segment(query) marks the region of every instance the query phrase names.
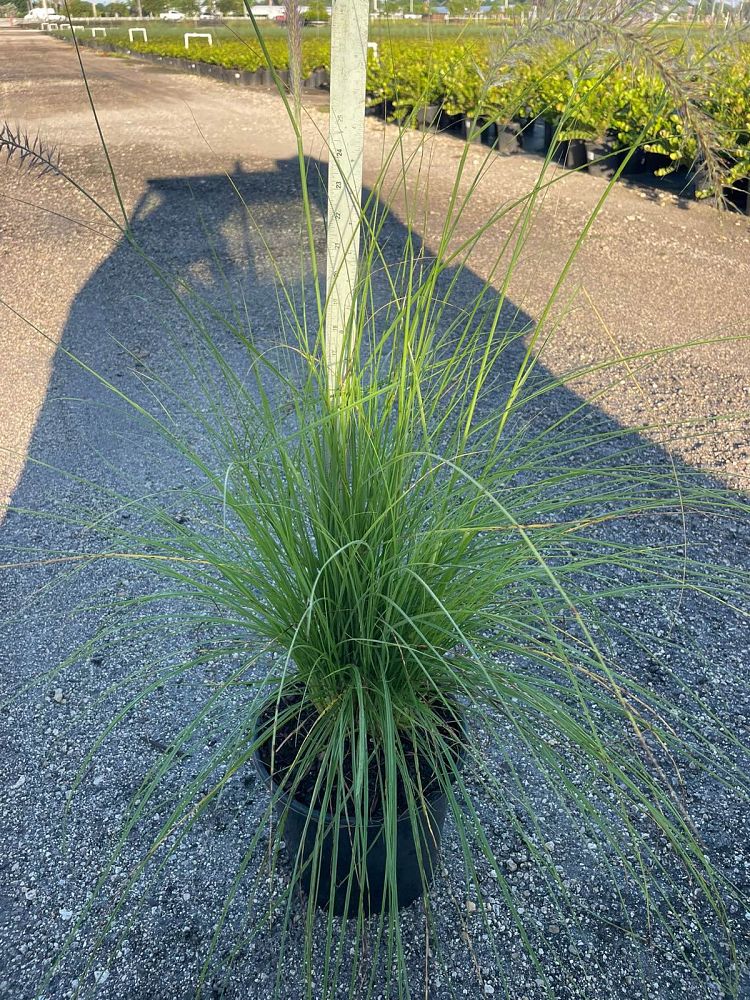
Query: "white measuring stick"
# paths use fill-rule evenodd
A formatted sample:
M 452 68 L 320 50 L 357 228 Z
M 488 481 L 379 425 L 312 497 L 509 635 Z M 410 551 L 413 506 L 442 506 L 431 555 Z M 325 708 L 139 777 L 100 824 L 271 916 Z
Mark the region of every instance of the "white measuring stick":
M 352 327 L 353 294 L 356 283 L 359 252 L 364 134 L 364 122 L 369 16 L 369 0 L 333 0 L 331 25 L 330 100 L 328 195 L 327 264 L 327 307 L 325 321 L 325 352 L 329 391 L 334 391 L 344 372 Z

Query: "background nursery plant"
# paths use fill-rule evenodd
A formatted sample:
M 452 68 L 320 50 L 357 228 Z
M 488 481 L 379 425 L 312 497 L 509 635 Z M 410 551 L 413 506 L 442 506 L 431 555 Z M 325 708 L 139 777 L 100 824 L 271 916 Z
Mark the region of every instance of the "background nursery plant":
M 72 956 L 80 967 L 74 994 L 104 986 L 161 881 L 243 781 L 253 783 L 253 821 L 232 870 L 219 872 L 225 901 L 212 920 L 212 938 L 196 946 L 197 993 L 226 990 L 251 949 L 265 949 L 270 974 L 259 991 L 282 997 L 473 995 L 605 996 L 585 975 L 584 921 L 614 926 L 648 979 L 649 964 L 676 962 L 702 988 L 739 995 L 746 943 L 737 916 L 747 888 L 713 861 L 691 807 L 699 796 L 747 807 L 747 747 L 696 686 L 702 650 L 691 647 L 681 624 L 689 616 L 737 628 L 747 622 L 748 569 L 706 556 L 717 538 L 747 523 L 748 501 L 671 459 L 668 445 L 691 427 L 620 427 L 595 408 L 614 386 L 658 366 L 667 350 L 646 350 L 554 378 L 541 364 L 570 268 L 607 195 L 585 222 L 545 308 L 533 323 L 515 311 L 507 291 L 541 202 L 559 179 L 549 154 L 525 197 L 507 201 L 467 236 L 460 224 L 492 153 L 476 169 L 463 146 L 442 226 L 423 240 L 430 187 L 419 182 L 423 140 L 399 131 L 359 215 L 362 246 L 344 353 L 333 386 L 325 358 L 326 293 L 320 276 L 317 166 L 306 158 L 304 124 L 292 114 L 299 150 L 302 274 L 292 282 L 270 253 L 278 297 L 278 326 L 270 342 L 260 337 L 228 278 L 220 305 L 140 243 L 133 220 L 119 222 L 122 244 L 165 285 L 175 308 L 168 336 L 179 377 L 147 359 L 132 357 L 139 383 L 131 391 L 71 352 L 105 402 L 128 408 L 146 454 L 166 478 L 148 489 L 125 472 L 93 484 L 70 470 L 84 490 L 62 522 L 76 543 L 43 554 L 71 575 L 114 561 L 138 573 L 137 591 L 118 600 L 90 595 L 76 612 L 99 625 L 60 670 L 118 651 L 152 649 L 102 697 L 127 693 L 79 767 L 78 784 L 116 731 L 170 689 L 178 690 L 179 724 L 132 792 L 116 842 L 39 993 L 47 992 Z M 471 95 L 472 114 L 500 121 L 543 116 L 541 86 L 522 54 L 534 49 L 548 83 L 572 49 L 582 70 L 568 75 L 551 114 L 560 137 L 574 134 L 604 92 L 584 70 L 592 64 L 620 73 L 626 49 L 662 73 L 661 107 L 668 96 L 708 178 L 722 169 L 713 125 L 700 109 L 696 65 L 672 60 L 637 11 L 557 4 L 520 37 L 508 34 Z M 76 184 L 60 158 L 8 127 L 0 135 L 5 154 Z M 471 278 L 471 255 L 502 224 L 491 282 Z M 411 81 L 410 109 L 435 101 L 436 67 L 419 63 Z M 449 974 L 456 937 L 471 955 L 474 981 L 456 983 Z M 601 898 L 585 898 L 575 883 L 579 866 L 597 869 Z M 545 895 L 544 920 L 528 908 L 522 876 L 531 874 Z M 583 375 L 599 380 L 589 403 L 572 391 Z M 645 141 L 650 117 L 626 148 Z M 568 48 L 560 55 L 560 20 L 565 21 Z
M 622 23 L 586 65 L 586 87 L 593 91 L 580 105 L 578 118 L 565 117 L 570 139 L 607 140 L 611 155 L 630 150 L 635 143 L 648 157 L 639 154 L 631 164 L 658 176 L 690 169 L 696 161 L 696 121 L 684 126 L 684 96 L 692 94 L 695 117 L 702 114 L 723 137 L 715 142 L 718 177 L 697 192 L 699 197 L 716 194 L 717 185 L 744 192 L 748 173 L 748 23 L 735 11 L 735 20 L 674 25 L 663 19 L 672 12 L 663 12 L 649 25 L 650 45 L 638 51 L 642 27 Z M 515 123 L 525 128 L 530 120 L 541 119 L 556 125 L 573 89 L 577 66 L 577 44 L 595 37 L 610 14 L 597 15 L 582 9 L 565 11 L 565 17 L 541 18 L 525 32 L 519 24 L 510 30 L 497 22 L 460 28 L 434 27 L 430 37 L 423 28 L 373 24 L 372 33 L 378 46 L 368 59 L 368 97 L 371 107 L 402 123 L 423 124 L 418 110 L 433 106 L 443 110 L 442 127 L 454 127 L 456 118 L 474 119 L 483 111 L 505 120 L 511 106 Z M 267 58 L 282 75 L 288 69 L 288 48 L 277 29 L 263 28 L 263 47 L 256 38 L 243 37 L 236 27 L 213 28 L 213 44 L 194 39 L 187 51 L 181 34 L 149 26 L 149 41 L 130 40 L 125 29 L 110 28 L 106 39 L 78 39 L 88 45 L 120 48 L 131 52 L 214 65 L 259 74 L 259 82 L 271 83 L 264 71 Z M 330 64 L 330 40 L 325 34 L 302 38 L 303 79 L 316 86 L 325 85 Z M 540 28 L 559 43 L 539 48 Z M 496 78 L 493 88 L 485 86 L 488 72 Z M 506 65 L 497 55 L 509 45 Z M 700 66 L 696 82 L 690 80 L 690 72 Z M 528 98 L 528 107 L 517 103 L 522 94 Z M 614 49 L 619 54 L 613 67 L 610 57 Z

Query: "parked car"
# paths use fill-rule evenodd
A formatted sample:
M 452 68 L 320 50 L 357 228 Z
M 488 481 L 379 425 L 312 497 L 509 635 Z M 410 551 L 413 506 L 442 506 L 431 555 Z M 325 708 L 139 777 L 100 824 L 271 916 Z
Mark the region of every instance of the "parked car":
M 278 5 L 265 3 L 261 5 L 253 5 L 250 9 L 254 17 L 259 20 L 264 19 L 277 24 L 285 23 L 286 19 L 285 7 Z
M 171 21 L 173 22 L 185 20 L 185 14 L 179 10 L 173 9 L 168 10 L 160 13 L 159 18 L 164 21 Z
M 58 13 L 52 8 L 39 7 L 31 10 L 23 17 L 23 21 L 27 23 L 43 23 L 50 22 L 55 23 L 67 20 L 65 16 Z

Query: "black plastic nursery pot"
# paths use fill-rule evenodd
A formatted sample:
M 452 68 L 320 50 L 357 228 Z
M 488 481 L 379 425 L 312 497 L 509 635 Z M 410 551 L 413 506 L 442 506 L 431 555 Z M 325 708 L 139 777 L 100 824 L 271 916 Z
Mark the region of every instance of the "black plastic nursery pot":
M 342 816 L 334 817 L 280 792 L 258 750 L 254 755 L 255 766 L 263 782 L 271 792 L 288 854 L 299 873 L 299 883 L 307 895 L 313 894 L 316 905 L 339 916 L 357 917 L 361 901 L 365 916 L 382 912 L 386 895 L 387 850 L 382 819 L 373 819 L 366 827 L 366 854 L 365 871 L 352 872 L 353 854 L 361 855 L 361 848 L 354 850 L 355 827 L 353 818 Z M 440 855 L 442 832 L 448 809 L 447 796 L 439 792 L 425 797 L 418 815 L 406 813 L 396 823 L 395 889 L 398 908 L 404 908 L 424 895 L 431 883 Z M 257 741 L 263 713 L 261 709 L 254 737 Z M 311 866 L 318 845 L 315 872 Z
M 462 140 L 466 139 L 465 118 L 463 114 L 450 114 L 443 109 L 440 115 L 440 126 L 441 132 L 454 135 Z
M 666 170 L 667 168 L 674 167 L 673 161 L 665 154 L 648 151 L 643 151 L 643 168 L 644 172 L 654 174 L 660 170 Z M 672 173 L 676 174 L 684 174 L 686 177 L 689 172 L 685 167 L 681 167 Z
M 303 80 L 303 88 L 313 90 L 326 89 L 329 85 L 329 73 L 323 68 L 317 68 L 312 71 L 308 77 Z
M 367 104 L 365 111 L 365 115 L 377 117 L 387 120 L 393 112 L 393 102 L 389 100 L 373 101 Z
M 588 170 L 591 175 L 611 178 L 618 168 L 622 160 L 622 155 L 610 144 L 604 141 L 595 142 L 585 141 Z
M 488 138 L 488 144 L 493 146 L 499 151 L 505 153 L 512 153 L 523 148 L 522 133 L 521 124 L 513 120 L 502 125 L 494 124 L 494 138 Z
M 485 134 L 491 123 L 484 119 L 467 116 L 462 119 L 462 136 L 465 141 L 478 144 L 486 142 Z
M 749 185 L 747 178 L 743 178 L 735 182 L 732 186 L 723 188 L 723 195 L 728 205 L 736 211 L 745 214 L 750 215 L 750 194 L 748 190 Z
M 605 138 L 601 140 L 585 142 L 588 170 L 593 175 L 610 178 L 622 167 L 622 177 L 646 172 L 646 154 L 640 149 L 635 149 L 628 158 L 629 151 L 621 146 L 616 139 Z
M 522 122 L 522 124 L 519 140 L 520 145 L 524 152 L 533 153 L 539 153 L 542 151 L 543 139 L 543 125 L 535 121 L 527 120 Z
M 750 205 L 749 178 L 746 176 L 739 177 L 730 185 L 723 186 L 722 191 L 722 197 L 724 198 L 725 204 L 735 211 L 745 214 L 750 214 Z M 733 157 L 724 157 L 727 171 L 737 168 L 737 160 Z
M 579 139 L 572 139 L 559 142 L 555 147 L 553 153 L 553 158 L 561 165 L 570 170 L 578 170 L 585 169 L 588 164 L 586 146 L 584 141 Z
M 550 146 L 554 132 L 552 124 L 539 118 L 534 119 L 528 119 L 521 123 L 519 134 L 519 144 L 524 151 L 544 155 Z
M 437 131 L 440 117 L 441 109 L 439 105 L 430 104 L 417 108 L 415 117 L 417 126 L 421 131 Z

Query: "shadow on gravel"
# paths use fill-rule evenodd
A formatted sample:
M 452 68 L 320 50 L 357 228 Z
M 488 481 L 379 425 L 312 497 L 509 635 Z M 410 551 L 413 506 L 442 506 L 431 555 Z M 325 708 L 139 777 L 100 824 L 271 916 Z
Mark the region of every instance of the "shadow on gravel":
M 0 532 L 0 551 L 21 557 L 24 551 L 86 551 L 77 527 L 65 523 L 64 514 L 96 501 L 78 478 L 62 478 L 46 466 L 62 468 L 115 489 L 120 482 L 145 492 L 182 484 L 189 473 L 157 437 L 145 439 L 142 426 L 115 397 L 119 390 L 152 407 L 159 394 L 168 410 L 173 402 L 154 380 L 157 372 L 183 396 L 195 389 L 176 353 L 190 344 L 190 321 L 124 239 L 86 283 L 71 308 L 61 345 L 110 382 L 116 393 L 58 352 L 46 402 L 33 436 L 29 463 L 13 499 L 17 509 L 52 510 L 63 519 L 36 519 L 12 510 Z M 83 751 L 112 714 L 95 696 L 131 668 L 115 656 L 108 662 L 91 662 L 65 679 L 61 697 L 33 694 L 7 718 L 0 748 L 6 775 L 35 775 L 10 801 L 0 827 L 20 862 L 0 861 L 0 879 L 10 886 L 7 897 L 0 896 L 0 951 L 9 956 L 8 972 L 26 997 L 63 932 L 57 913 L 77 908 L 102 866 L 104 845 L 154 753 L 165 747 L 202 690 L 187 679 L 175 693 L 158 692 L 102 750 L 101 783 L 84 782 L 74 803 L 80 847 L 63 859 L 58 856 L 64 798 Z M 258 234 L 266 236 L 275 262 L 284 276 L 299 275 L 304 254 L 297 163 L 284 161 L 272 172 L 224 174 L 151 180 L 132 218 L 135 237 L 168 275 L 186 279 L 204 300 L 199 313 L 238 370 L 247 370 L 247 353 L 217 318 L 217 313 L 252 331 L 258 348 L 275 348 L 281 337 L 274 268 Z M 252 776 L 222 797 L 215 826 L 203 831 L 193 857 L 175 864 L 173 893 L 160 897 L 128 934 L 129 946 L 120 956 L 120 972 L 135 997 L 186 996 L 197 946 L 209 938 L 225 890 L 253 828 L 254 800 Z M 55 667 L 106 611 L 69 612 L 78 602 L 97 594 L 101 610 L 113 597 L 136 596 L 145 581 L 128 567 L 103 561 L 70 580 L 54 566 L 4 572 L 0 584 L 3 619 L 38 591 L 31 608 L 11 623 L 1 659 L 0 690 L 10 691 L 41 670 Z M 713 607 L 694 614 L 688 597 L 679 617 L 684 669 L 704 691 L 706 700 L 742 730 L 750 713 L 745 689 L 746 649 L 736 621 Z M 576 933 L 594 955 L 610 952 L 598 997 L 614 997 L 623 975 L 647 975 L 655 998 L 704 998 L 702 991 L 671 979 L 670 962 L 635 950 L 613 924 L 594 920 Z M 749 821 L 728 798 L 699 804 L 702 837 L 715 861 L 729 865 L 738 884 L 748 877 L 741 855 Z M 748 545 L 747 525 L 688 523 L 691 552 L 709 552 L 713 561 L 736 560 L 739 546 Z M 261 998 L 269 994 L 269 955 L 244 956 L 227 997 Z M 585 898 L 603 893 L 579 847 L 562 836 L 557 862 Z M 574 392 L 559 387 L 542 398 L 537 419 L 549 421 L 581 404 Z M 452 290 L 452 306 L 470 309 L 484 286 L 480 277 L 465 269 Z M 387 258 L 397 261 L 407 233 L 401 223 L 390 217 L 382 235 Z M 519 341 L 507 349 L 498 376 L 497 403 L 522 357 Z M 634 667 L 646 682 L 669 691 L 670 678 L 646 657 Z M 621 430 L 607 415 L 593 409 L 583 426 L 599 432 Z M 672 458 L 633 435 L 633 447 L 644 447 L 651 463 L 663 469 Z M 324 208 L 323 166 L 313 163 L 321 178 L 314 205 L 322 241 Z M 649 543 L 670 544 L 679 525 L 653 527 Z M 490 822 L 508 857 L 523 845 L 512 843 L 507 827 Z M 506 303 L 506 324 L 522 328 L 531 318 Z M 678 462 L 679 476 L 722 487 Z M 464 983 L 474 982 L 468 957 L 456 958 Z M 524 906 L 542 913 L 546 900 L 533 897 L 533 888 Z M 64 996 L 70 982 L 60 979 L 48 996 Z M 30 905 L 29 887 L 38 886 L 41 906 Z M 535 377 L 540 384 L 553 377 L 539 365 Z M 291 287 L 300 302 L 304 291 L 294 281 Z M 608 458 L 591 452 L 591 463 Z M 700 784 L 689 790 L 699 801 Z
M 133 213 L 132 227 L 136 242 L 171 282 L 185 281 L 194 292 L 189 305 L 239 366 L 247 365 L 243 350 L 223 328 L 222 318 L 239 329 L 250 330 L 259 349 L 272 349 L 284 341 L 275 269 L 288 284 L 298 308 L 303 295 L 298 278 L 307 255 L 301 210 L 297 161 L 279 161 L 274 171 L 246 172 L 239 166 L 230 174 L 151 179 Z M 64 331 L 61 346 L 103 377 L 115 388 L 151 406 L 158 391 L 150 376 L 162 374 L 178 392 L 190 389 L 175 350 L 189 347 L 191 322 L 170 292 L 124 238 L 76 295 Z M 42 413 L 38 419 L 30 451 L 31 459 L 113 483 L 130 471 L 152 466 L 151 456 L 143 454 L 141 437 L 132 430 L 132 420 L 113 392 L 59 351 Z M 463 269 L 450 294 L 449 319 L 473 306 L 485 283 L 469 269 Z M 325 164 L 310 163 L 316 220 L 319 259 L 324 262 Z M 400 260 L 407 229 L 392 215 L 387 216 L 382 239 L 386 260 L 393 266 Z M 582 401 L 573 391 L 560 387 L 544 397 L 544 417 L 569 412 Z M 38 481 L 47 475 L 30 464 L 14 496 L 15 505 L 25 505 L 38 495 Z M 506 300 L 501 325 L 519 330 L 532 326 L 532 318 Z M 499 380 L 515 372 L 523 354 L 518 341 L 504 352 Z M 598 429 L 616 431 L 620 426 L 593 407 L 587 419 Z M 541 386 L 554 378 L 538 363 L 533 378 Z M 662 466 L 667 455 L 654 447 L 652 460 Z M 456 271 L 448 269 L 442 286 L 447 289 Z M 494 305 L 493 292 L 484 298 L 490 315 Z M 306 294 L 308 308 L 314 303 L 309 287 Z M 688 465 L 680 471 L 694 475 Z
M 161 281 L 124 237 L 79 292 L 71 308 L 55 363 L 47 397 L 35 429 L 25 473 L 14 495 L 14 506 L 35 508 L 51 495 L 58 501 L 68 494 L 73 504 L 80 482 L 61 483 L 55 472 L 42 466 L 58 467 L 110 486 L 129 480 L 157 486 L 173 473 L 178 485 L 181 471 L 157 460 L 163 445 L 158 435 L 144 447 L 143 426 L 116 396 L 120 391 L 153 410 L 160 395 L 176 408 L 178 395 L 195 398 L 197 389 L 205 388 L 177 354 L 190 351 L 192 323 L 197 317 L 240 372 L 249 369 L 246 349 L 227 327 L 250 332 L 256 348 L 270 352 L 294 340 L 281 318 L 289 319 L 289 309 L 278 293 L 277 279 L 283 278 L 298 310 L 304 299 L 310 316 L 314 314 L 313 291 L 298 280 L 309 257 L 302 215 L 297 160 L 279 161 L 273 171 L 244 171 L 238 164 L 233 173 L 151 179 L 132 216 L 132 229 L 139 248 L 156 263 L 168 282 Z M 483 280 L 466 267 L 451 286 L 457 270 L 447 270 L 441 289 L 450 290 L 446 321 L 472 308 L 485 287 Z M 580 406 L 582 399 L 571 389 L 558 385 L 524 415 L 542 426 Z M 318 257 L 324 263 L 325 165 L 313 160 L 309 165 Z M 498 367 L 495 393 L 485 404 L 499 407 L 523 357 L 523 342 L 518 338 L 506 348 Z M 380 241 L 386 262 L 393 268 L 400 262 L 408 230 L 391 214 L 387 214 Z M 592 405 L 576 426 L 594 432 L 616 434 L 625 428 Z M 506 299 L 499 326 L 518 331 L 533 327 L 533 319 Z M 663 470 L 673 460 L 664 450 L 632 433 L 632 446 Z M 676 459 L 678 477 L 721 489 L 724 485 Z M 556 378 L 538 362 L 532 376 L 534 386 L 546 386 Z M 109 383 L 104 385 L 63 353 L 69 352 Z M 484 295 L 485 313 L 491 316 L 498 297 L 494 292 Z M 385 299 L 391 293 L 384 278 L 374 283 Z M 177 288 L 186 304 L 181 310 L 167 283 Z M 412 236 L 410 241 L 429 258 L 430 250 Z M 11 535 L 18 516 L 11 513 L 5 535 Z M 727 544 L 736 553 L 732 535 Z M 166 389 L 157 383 L 163 375 Z

